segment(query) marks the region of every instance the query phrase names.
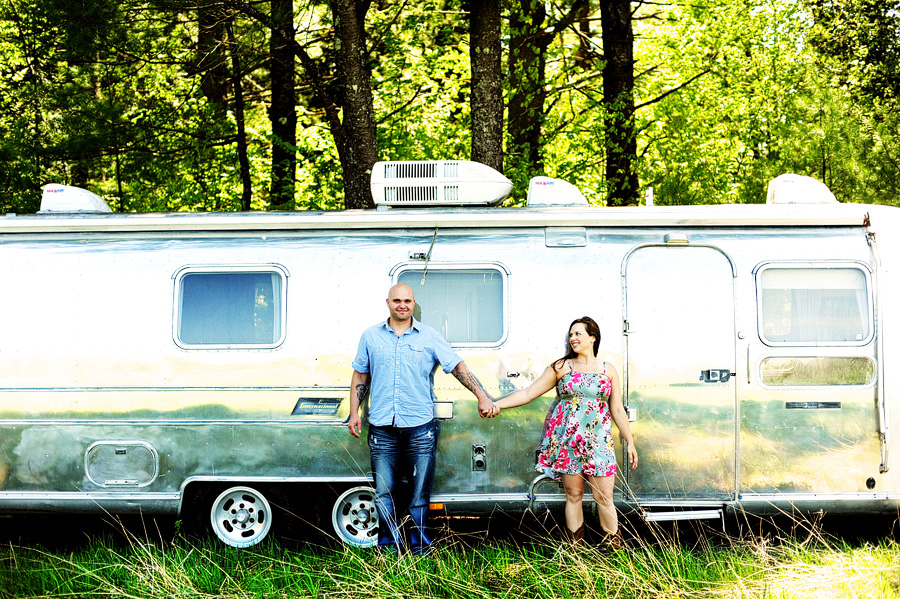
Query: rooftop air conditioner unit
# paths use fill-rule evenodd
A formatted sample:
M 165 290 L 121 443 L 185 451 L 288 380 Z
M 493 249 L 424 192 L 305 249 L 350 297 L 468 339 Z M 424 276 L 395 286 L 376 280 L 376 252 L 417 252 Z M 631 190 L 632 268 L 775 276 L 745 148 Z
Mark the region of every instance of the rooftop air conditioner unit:
M 396 161 L 378 162 L 374 165 L 371 177 L 371 191 L 376 206 L 446 206 L 450 205 L 493 206 L 503 201 L 512 191 L 512 182 L 495 170 L 483 164 L 470 161 Z
M 43 190 L 39 214 L 58 213 L 112 213 L 111 209 L 103 199 L 89 191 L 78 187 L 56 184 L 46 184 Z

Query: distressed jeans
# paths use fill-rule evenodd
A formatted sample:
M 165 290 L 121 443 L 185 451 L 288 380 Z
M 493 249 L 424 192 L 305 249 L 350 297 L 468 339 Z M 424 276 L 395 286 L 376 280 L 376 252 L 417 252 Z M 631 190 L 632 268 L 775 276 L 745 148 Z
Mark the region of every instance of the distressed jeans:
M 392 426 L 369 426 L 368 438 L 371 462 L 375 483 L 375 505 L 379 518 L 378 547 L 390 551 L 399 551 L 403 545 L 399 523 L 407 510 L 412 520 L 412 528 L 409 533 L 410 548 L 413 553 L 422 553 L 432 543 L 426 532 L 426 522 L 434 476 L 438 425 L 433 421 L 417 427 L 403 428 Z

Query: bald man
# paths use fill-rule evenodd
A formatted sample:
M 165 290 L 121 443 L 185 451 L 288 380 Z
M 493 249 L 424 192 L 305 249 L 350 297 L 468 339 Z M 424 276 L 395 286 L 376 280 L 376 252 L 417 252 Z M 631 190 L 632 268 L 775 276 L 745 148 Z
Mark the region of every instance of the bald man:
M 451 373 L 476 396 L 481 417 L 493 415 L 493 404 L 472 374 L 438 331 L 417 321 L 413 316 L 415 301 L 413 290 L 404 283 L 391 287 L 386 301 L 389 312 L 387 320 L 367 329 L 362 335 L 352 367 L 349 432 L 359 439 L 362 427 L 359 408 L 365 396 L 369 394 L 369 422 L 368 439 L 371 463 L 376 489 L 375 504 L 379 517 L 378 547 L 386 551 L 399 552 L 404 549 L 398 523 L 408 510 L 413 526 L 409 532 L 409 549 L 416 554 L 426 553 L 431 543 L 425 528 L 434 474 L 438 427 L 434 417 L 433 374 L 439 364 L 446 373 Z M 408 494 L 399 495 L 403 477 L 409 484 Z M 409 496 L 409 505 L 397 505 L 397 501 Z

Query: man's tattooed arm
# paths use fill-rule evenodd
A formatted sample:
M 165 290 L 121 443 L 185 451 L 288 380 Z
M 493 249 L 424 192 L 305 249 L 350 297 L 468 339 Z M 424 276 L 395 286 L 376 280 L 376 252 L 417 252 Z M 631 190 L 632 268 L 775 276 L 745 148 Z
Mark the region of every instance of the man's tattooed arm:
M 355 386 L 356 392 L 356 398 L 358 403 L 361 404 L 363 401 L 366 394 L 368 390 L 368 386 L 364 383 L 359 383 Z
M 351 434 L 359 438 L 362 425 L 362 421 L 359 413 L 359 409 L 365 397 L 369 387 L 370 377 L 369 373 L 360 373 L 354 370 L 351 381 L 350 404 L 350 414 L 347 423 Z
M 453 372 L 453 374 L 461 384 L 477 396 L 479 390 L 484 392 L 483 387 L 477 379 L 467 368 L 462 362 Z
M 492 400 L 492 398 L 477 378 L 471 372 L 463 361 L 451 372 L 464 387 L 470 391 L 477 397 L 482 394 L 484 399 Z

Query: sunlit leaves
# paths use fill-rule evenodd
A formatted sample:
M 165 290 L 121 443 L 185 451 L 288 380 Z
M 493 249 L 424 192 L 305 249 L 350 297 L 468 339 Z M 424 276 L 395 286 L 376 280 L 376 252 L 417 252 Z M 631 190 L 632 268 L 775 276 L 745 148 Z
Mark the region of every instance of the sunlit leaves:
M 379 33 L 373 72 L 376 114 L 379 124 L 379 153 L 382 160 L 466 159 L 470 148 L 468 34 L 461 2 L 450 0 L 436 0 L 418 3 L 388 2 L 372 8 L 370 29 L 372 37 Z
M 893 203 L 900 178 L 898 99 L 900 95 L 900 3 L 896 0 L 718 0 L 714 2 L 674 1 L 634 4 L 637 141 L 641 197 L 652 187 L 657 204 L 762 202 L 768 180 L 787 171 L 814 176 L 828 184 L 840 200 Z M 48 182 L 81 183 L 124 210 L 239 210 L 241 194 L 232 107 L 211 102 L 202 92 L 195 3 L 185 0 L 68 1 L 11 0 L 0 3 L 0 213 L 37 211 L 41 186 Z M 380 159 L 468 159 L 470 150 L 468 26 L 463 0 L 387 0 L 370 5 L 366 25 Z M 594 204 L 606 198 L 605 164 L 609 143 L 603 132 L 602 41 L 597 2 L 592 2 L 590 20 L 561 29 L 547 45 L 540 156 L 545 174 L 574 182 Z M 298 63 L 296 206 L 301 209 L 339 208 L 344 204 L 340 162 L 320 103 Z M 272 136 L 269 118 L 268 29 L 240 16 L 234 21 L 242 58 L 254 209 L 268 209 Z M 333 87 L 333 30 L 327 1 L 295 1 L 295 38 L 323 68 L 324 85 Z M 528 178 L 542 172 L 536 164 L 508 159 L 505 166 L 516 185 L 510 205 L 523 202 Z M 542 30 L 549 32 L 574 5 L 569 0 L 547 4 Z M 507 77 L 506 105 L 518 84 Z M 521 10 L 522 2 L 507 2 L 503 11 Z M 511 38 L 504 18 L 504 45 Z

